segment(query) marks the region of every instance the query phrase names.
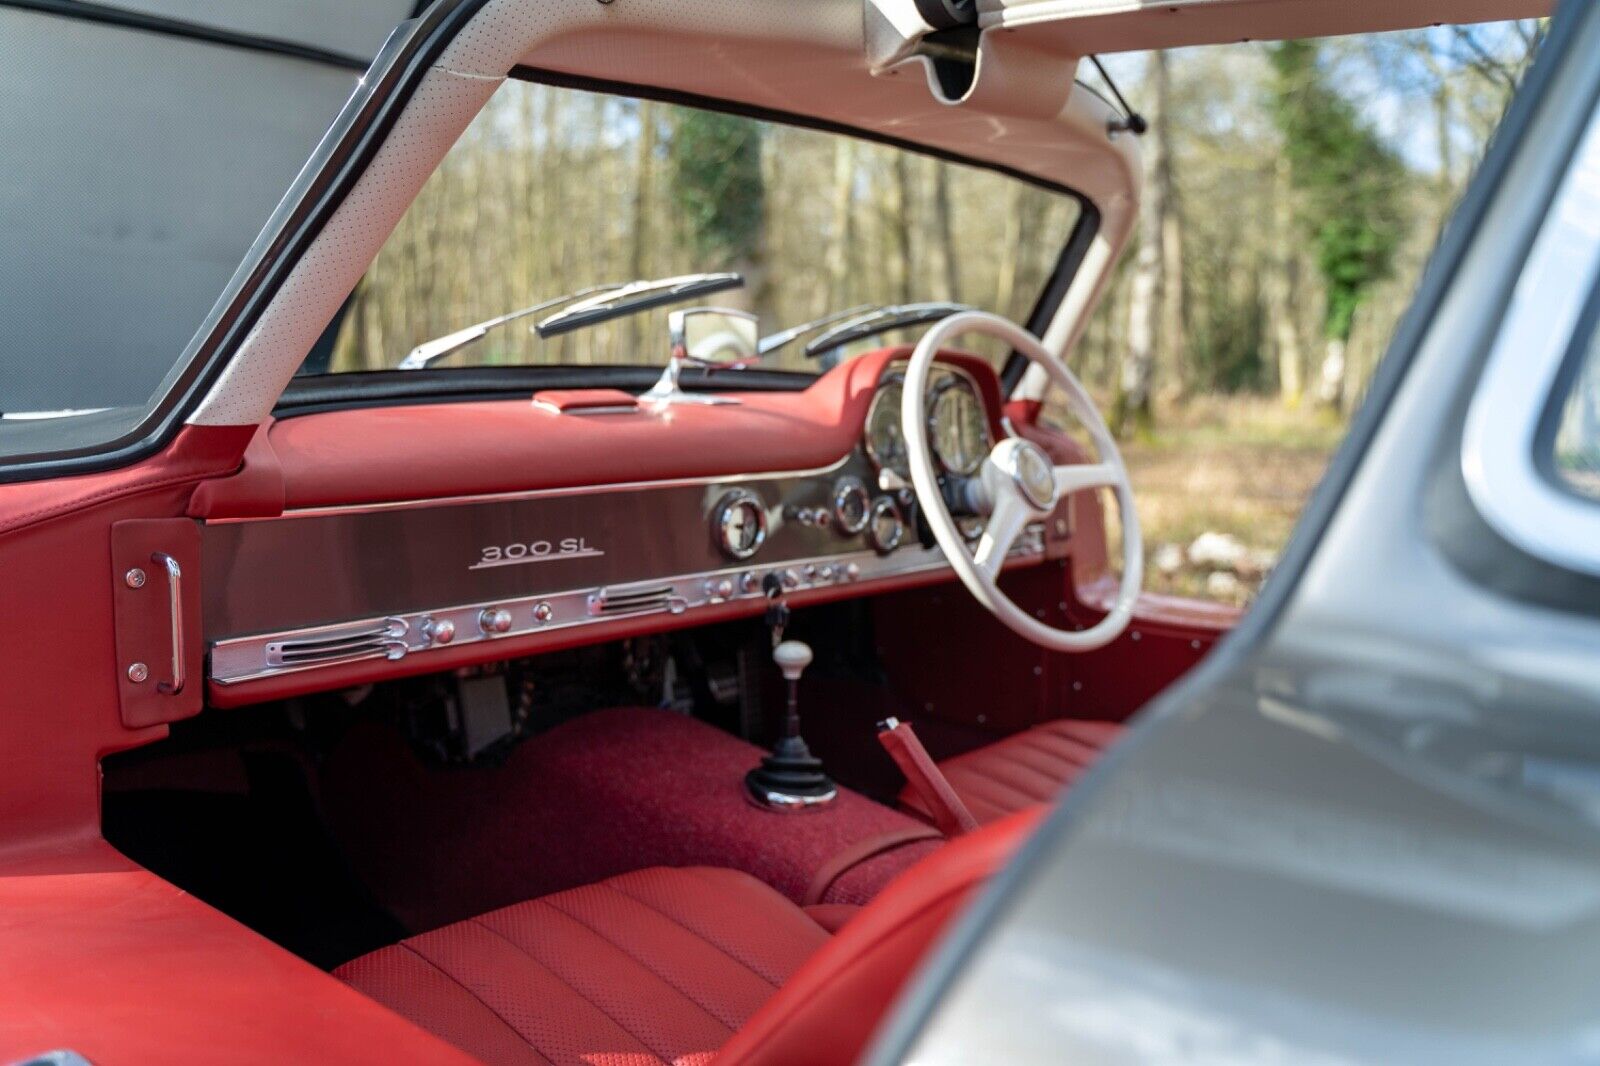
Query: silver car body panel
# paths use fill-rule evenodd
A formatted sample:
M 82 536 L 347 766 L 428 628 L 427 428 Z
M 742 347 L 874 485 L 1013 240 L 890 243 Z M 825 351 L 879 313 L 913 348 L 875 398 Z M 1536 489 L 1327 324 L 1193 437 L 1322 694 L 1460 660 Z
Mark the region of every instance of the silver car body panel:
M 1145 712 L 1128 742 L 1077 784 L 1015 865 L 943 947 L 878 1042 L 872 1062 L 1124 1063 L 1573 1062 L 1600 1060 L 1600 584 L 1505 540 L 1472 500 L 1460 461 L 1467 411 L 1524 269 L 1540 269 L 1534 248 L 1596 111 L 1600 8 L 1570 4 L 1476 183 L 1449 229 L 1363 413 L 1256 610 L 1200 670 Z M 1515 426 L 1504 426 L 1501 446 L 1515 448 Z

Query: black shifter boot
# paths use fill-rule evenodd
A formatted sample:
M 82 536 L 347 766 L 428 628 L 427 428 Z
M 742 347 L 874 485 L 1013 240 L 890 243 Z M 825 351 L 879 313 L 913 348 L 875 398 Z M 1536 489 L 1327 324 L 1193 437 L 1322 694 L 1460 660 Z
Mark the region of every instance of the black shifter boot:
M 798 710 L 798 684 L 801 674 L 812 658 L 811 649 L 800 641 L 784 641 L 774 650 L 774 658 L 788 682 L 788 704 L 784 733 L 760 765 L 747 774 L 745 783 L 748 794 L 757 805 L 771 810 L 787 812 L 818 809 L 832 802 L 837 796 L 837 786 L 823 771 L 821 761 L 812 754 L 800 734 Z

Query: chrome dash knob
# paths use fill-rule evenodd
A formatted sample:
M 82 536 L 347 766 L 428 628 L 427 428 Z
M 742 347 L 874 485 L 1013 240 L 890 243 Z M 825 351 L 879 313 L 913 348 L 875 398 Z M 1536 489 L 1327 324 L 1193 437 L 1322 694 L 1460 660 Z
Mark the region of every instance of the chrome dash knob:
M 451 619 L 427 619 L 420 628 L 423 635 L 430 643 L 443 645 L 451 643 L 456 635 L 456 625 Z
M 504 608 L 485 608 L 479 614 L 479 626 L 484 633 L 489 635 L 502 634 L 510 630 L 513 619 L 510 611 Z

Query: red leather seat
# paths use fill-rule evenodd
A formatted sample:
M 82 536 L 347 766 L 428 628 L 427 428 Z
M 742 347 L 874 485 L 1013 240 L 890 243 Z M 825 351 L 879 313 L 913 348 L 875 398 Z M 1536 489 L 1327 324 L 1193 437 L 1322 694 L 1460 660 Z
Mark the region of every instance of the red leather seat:
M 486 1062 L 578 1064 L 705 1063 L 815 1064 L 854 1061 L 905 979 L 954 912 L 1010 856 L 1038 819 L 1038 811 L 1027 811 L 954 841 L 906 872 L 832 935 L 803 909 L 745 873 L 707 867 L 647 869 L 513 906 L 417 936 L 348 963 L 335 973 L 357 989 Z
M 1118 723 L 1075 720 L 1058 720 L 1039 725 L 967 753 L 939 762 L 938 766 L 978 823 L 983 825 L 1030 806 L 1050 803 L 1124 733 L 1126 727 Z M 934 821 L 919 795 L 909 786 L 900 795 L 901 806 L 927 821 Z

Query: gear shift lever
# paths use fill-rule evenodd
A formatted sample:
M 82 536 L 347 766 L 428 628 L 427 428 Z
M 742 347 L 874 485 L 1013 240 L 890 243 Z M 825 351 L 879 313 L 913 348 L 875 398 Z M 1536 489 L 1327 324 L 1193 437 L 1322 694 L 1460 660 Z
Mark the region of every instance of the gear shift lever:
M 776 645 L 772 656 L 787 682 L 787 706 L 783 733 L 770 755 L 764 757 L 760 766 L 751 771 L 744 780 L 750 797 L 760 806 L 777 811 L 788 812 L 815 809 L 833 802 L 837 795 L 837 787 L 823 771 L 820 760 L 811 754 L 800 733 L 798 705 L 798 684 L 803 672 L 813 659 L 812 649 L 802 641 L 788 640 Z

